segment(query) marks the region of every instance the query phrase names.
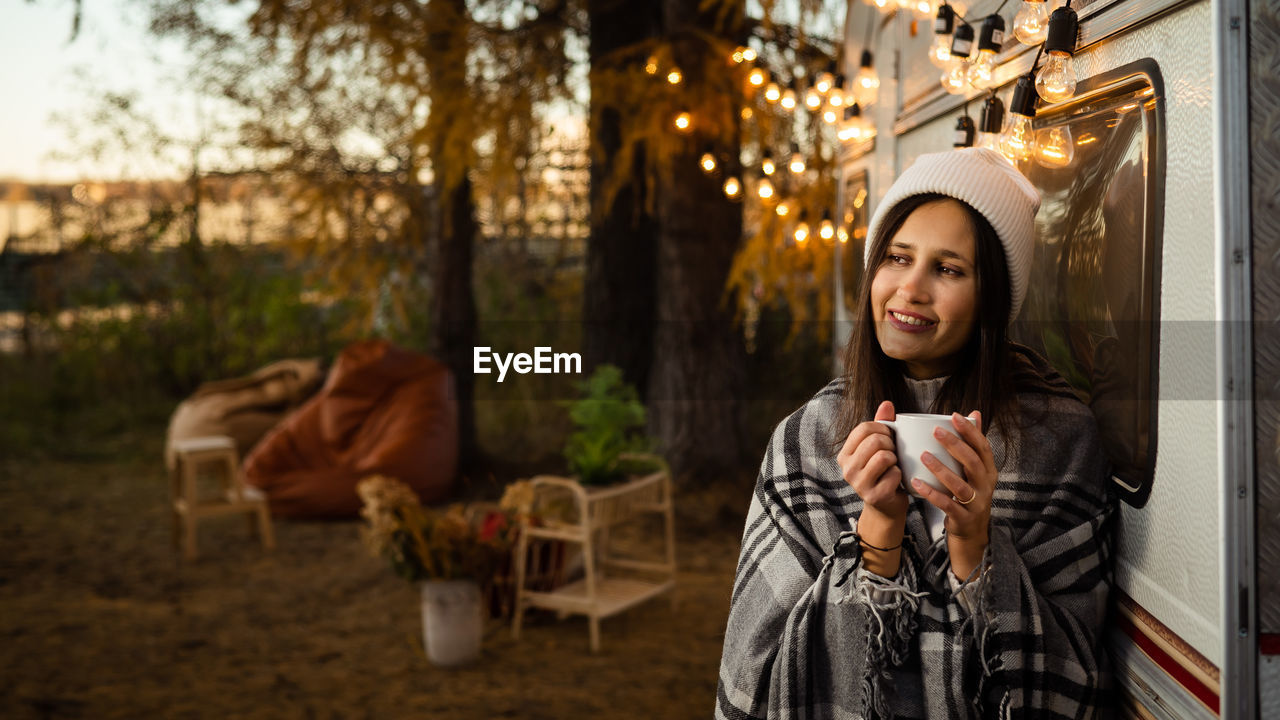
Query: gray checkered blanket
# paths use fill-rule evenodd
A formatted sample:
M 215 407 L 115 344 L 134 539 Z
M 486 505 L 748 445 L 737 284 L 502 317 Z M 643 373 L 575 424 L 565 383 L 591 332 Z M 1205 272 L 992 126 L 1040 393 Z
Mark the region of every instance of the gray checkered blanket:
M 910 507 L 899 575 L 887 580 L 863 569 L 854 524 L 862 504 L 836 465 L 829 437 L 844 387 L 842 379 L 831 383 L 776 428 L 766 452 L 746 523 L 723 650 L 716 705 L 716 718 L 1078 718 L 1111 717 L 1109 675 L 1102 643 L 1110 571 L 1108 466 L 1093 416 L 1045 366 L 1039 369 L 1047 381 L 1043 391 L 1018 394 L 1019 413 L 1035 423 L 1011 434 L 1009 443 L 994 430 L 988 433 L 1000 472 L 994 496 L 990 539 L 972 613 L 946 578 L 950 570 L 945 538 L 930 539 L 919 498 Z

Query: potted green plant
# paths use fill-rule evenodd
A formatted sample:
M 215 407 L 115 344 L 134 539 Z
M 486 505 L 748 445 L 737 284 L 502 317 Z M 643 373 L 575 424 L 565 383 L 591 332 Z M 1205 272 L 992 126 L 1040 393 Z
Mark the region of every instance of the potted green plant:
M 455 505 L 443 511 L 423 507 L 413 490 L 398 480 L 374 475 L 359 482 L 356 490 L 364 503 L 361 513 L 367 523 L 363 530 L 365 542 L 373 553 L 387 559 L 397 575 L 420 585 L 424 640 L 427 656 L 433 664 L 444 666 L 463 665 L 478 658 L 483 630 L 481 584 L 491 578 L 495 567 L 510 550 L 508 536 L 493 529 L 500 524 L 487 516 L 477 525 L 463 506 Z
M 626 454 L 649 451 L 651 443 L 643 431 L 646 424 L 646 410 L 634 388 L 623 381 L 621 370 L 614 365 L 599 365 L 587 380 L 577 383 L 582 396 L 569 404 L 569 416 L 575 427 L 565 446 L 564 455 L 570 471 L 584 485 L 603 484 L 620 480 L 629 475 L 653 469 L 647 461 L 629 458 Z

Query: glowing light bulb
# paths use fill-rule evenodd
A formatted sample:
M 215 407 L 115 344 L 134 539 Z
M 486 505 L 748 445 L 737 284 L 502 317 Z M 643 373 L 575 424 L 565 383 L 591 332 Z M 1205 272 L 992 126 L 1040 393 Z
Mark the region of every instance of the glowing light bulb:
M 740 113 L 740 117 L 744 120 L 749 120 L 754 116 L 754 111 L 749 107 L 743 107 Z
M 760 68 L 755 68 L 749 73 L 748 80 L 751 85 L 758 87 L 762 85 L 766 82 L 767 78 L 765 71 Z
M 835 124 L 839 118 L 839 113 L 835 107 L 829 105 L 823 110 L 822 117 L 823 121 L 827 124 Z
M 824 95 L 830 91 L 834 84 L 834 75 L 829 71 L 825 71 L 819 75 L 814 85 L 816 90 Z
M 1017 113 L 1011 113 L 1008 122 L 1001 139 L 1001 150 L 1006 157 L 1015 162 L 1025 161 L 1031 157 L 1034 151 L 1034 135 L 1031 118 Z
M 1069 166 L 1074 161 L 1075 143 L 1068 127 L 1063 125 L 1038 130 L 1035 140 L 1035 158 L 1038 163 L 1046 168 L 1057 169 Z
M 744 49 L 740 47 L 734 51 L 734 52 L 731 56 L 732 61 L 737 64 L 739 64 L 744 61 L 742 50 Z
M 995 66 L 995 53 L 981 50 L 976 60 L 970 63 L 966 73 L 967 82 L 974 87 L 980 89 L 986 89 L 992 85 L 992 77 Z
M 775 192 L 771 182 L 767 176 L 762 176 L 757 183 L 757 194 L 762 199 L 768 199 L 773 197 Z
M 838 241 L 842 244 L 848 243 L 849 238 L 849 234 L 847 230 L 843 225 L 836 230 L 836 234 Z
M 773 175 L 776 170 L 776 165 L 770 151 L 766 151 L 762 159 L 761 168 L 762 172 L 767 176 Z
M 796 107 L 797 101 L 795 90 L 791 88 L 787 88 L 783 93 L 779 102 L 782 107 L 787 110 L 792 110 Z
M 862 54 L 858 73 L 854 76 L 854 87 L 858 103 L 864 107 L 875 103 L 880 85 L 880 81 L 874 69 L 872 53 L 868 50 L 864 50 Z
M 968 86 L 968 61 L 953 55 L 948 66 L 941 75 L 941 82 L 945 90 L 951 94 L 963 94 Z
M 1048 3 L 1044 0 L 1025 0 L 1022 4 L 1014 19 L 1014 33 L 1019 42 L 1025 45 L 1032 46 L 1039 45 L 1045 41 L 1048 31 Z
M 692 119 L 689 112 L 680 112 L 674 119 L 673 123 L 676 129 L 680 131 L 686 131 L 690 129 L 692 123 Z
M 806 166 L 803 156 L 795 146 L 793 146 L 793 152 L 788 165 L 790 171 L 795 174 L 799 174 L 805 172 Z
M 646 74 L 654 75 L 657 73 L 659 68 L 657 58 L 651 55 L 647 60 L 645 67 Z
M 810 230 L 808 223 L 802 218 L 798 223 L 794 229 L 793 236 L 797 244 L 804 244 L 807 240 L 809 238 Z
M 667 75 L 667 81 L 673 85 L 679 84 L 683 78 L 681 71 L 677 68 L 672 68 Z
M 714 154 L 709 151 L 703 153 L 700 160 L 700 166 L 705 173 L 709 174 L 715 171 L 717 164 Z
M 742 50 L 742 56 L 744 61 L 750 62 L 754 62 L 758 56 L 756 52 L 753 48 L 747 47 Z
M 725 180 L 723 187 L 724 193 L 730 198 L 737 198 L 741 192 L 741 185 L 739 181 L 736 177 L 731 176 Z
M 1071 55 L 1067 53 L 1048 54 L 1048 60 L 1037 73 L 1035 83 L 1037 93 L 1047 102 L 1051 103 L 1064 101 L 1072 97 L 1075 93 L 1077 83 L 1073 60 Z
M 776 82 L 770 82 L 767 86 L 765 92 L 765 97 L 768 102 L 773 103 L 778 102 L 781 97 L 781 90 Z
M 789 203 L 785 201 L 780 201 L 775 209 L 776 214 L 781 217 L 785 217 L 790 211 Z
M 946 68 L 948 62 L 951 58 L 950 48 L 952 41 L 951 35 L 947 34 L 935 34 L 933 43 L 930 48 L 928 55 L 930 62 L 940 69 Z
M 816 110 L 822 105 L 822 97 L 813 86 L 806 91 L 805 98 L 805 105 L 811 110 Z
M 843 75 L 837 75 L 835 82 L 831 89 L 831 91 L 828 95 L 828 103 L 835 107 L 840 108 L 846 105 L 846 94 L 843 88 L 845 84 L 845 79 Z
M 824 240 L 832 240 L 835 236 L 835 226 L 831 219 L 828 211 L 824 211 L 823 217 L 819 226 L 819 236 Z

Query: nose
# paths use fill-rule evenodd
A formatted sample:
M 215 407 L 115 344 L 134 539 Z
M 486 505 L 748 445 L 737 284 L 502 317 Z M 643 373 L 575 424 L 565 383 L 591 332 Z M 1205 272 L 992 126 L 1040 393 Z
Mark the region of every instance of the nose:
M 900 277 L 900 282 L 896 291 L 896 296 L 904 302 L 916 304 L 922 304 L 929 301 L 929 289 L 928 276 L 921 264 L 916 264 Z

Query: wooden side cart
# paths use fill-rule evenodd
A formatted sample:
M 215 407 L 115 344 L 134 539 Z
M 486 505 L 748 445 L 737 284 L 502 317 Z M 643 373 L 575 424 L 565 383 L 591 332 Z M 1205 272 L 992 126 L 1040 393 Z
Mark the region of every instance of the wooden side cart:
M 545 475 L 532 478 L 535 508 L 553 498 L 569 498 L 573 522 L 550 522 L 538 526 L 524 519 L 515 552 L 516 570 L 516 594 L 513 623 L 513 637 L 519 639 L 524 609 L 534 607 L 556 610 L 563 614 L 582 614 L 588 616 L 591 652 L 599 651 L 599 621 L 673 589 L 675 585 L 675 551 L 674 518 L 670 471 L 657 457 L 643 456 L 659 465 L 661 469 L 618 484 L 596 487 L 584 486 L 575 479 Z M 528 542 L 538 538 L 581 545 L 584 571 L 582 579 L 546 592 L 526 591 L 525 582 Z M 663 560 L 654 561 L 620 557 L 610 552 L 609 529 L 651 513 L 661 516 Z

